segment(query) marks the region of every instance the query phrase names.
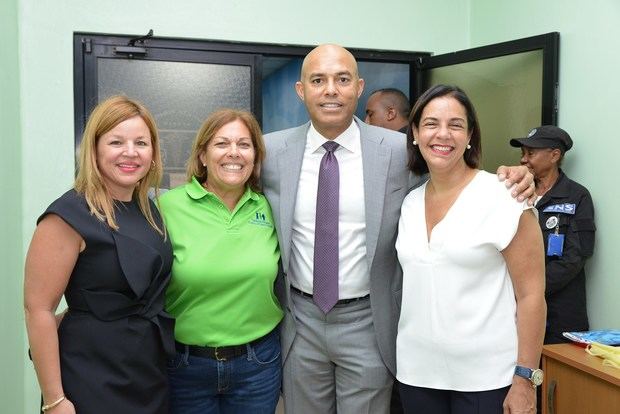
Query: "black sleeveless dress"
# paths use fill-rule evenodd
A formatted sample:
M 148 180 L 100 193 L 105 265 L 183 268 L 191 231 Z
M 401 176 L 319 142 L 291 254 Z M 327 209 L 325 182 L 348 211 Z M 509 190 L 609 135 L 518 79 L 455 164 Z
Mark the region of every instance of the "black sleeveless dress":
M 168 391 L 166 365 L 168 355 L 174 355 L 173 319 L 164 312 L 164 293 L 169 280 L 172 261 L 171 245 L 150 226 L 140 211 L 137 202 L 117 202 L 115 213 L 119 230 L 115 231 L 91 214 L 83 197 L 71 189 L 52 204 L 38 220 L 51 213 L 58 215 L 81 235 L 87 246 L 79 256 L 64 294 L 69 309 L 58 329 L 62 382 L 65 393 L 75 406 L 78 414 L 168 414 Z M 158 223 L 162 220 L 153 204 L 152 209 Z

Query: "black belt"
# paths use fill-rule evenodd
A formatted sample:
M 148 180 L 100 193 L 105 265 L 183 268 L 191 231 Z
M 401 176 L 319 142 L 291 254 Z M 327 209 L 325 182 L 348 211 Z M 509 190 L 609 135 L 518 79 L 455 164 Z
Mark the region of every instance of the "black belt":
M 176 351 L 183 353 L 187 349 L 190 355 L 198 357 L 214 359 L 219 361 L 223 361 L 247 354 L 247 345 L 256 346 L 268 337 L 272 333 L 270 332 L 264 336 L 245 344 L 228 346 L 214 347 L 192 345 L 188 345 L 175 341 Z
M 350 304 L 351 303 L 367 299 L 371 296 L 368 294 L 366 295 L 361 297 L 344 299 L 338 300 L 335 306 L 340 305 Z M 299 289 L 291 285 L 291 291 L 292 291 L 304 297 L 310 298 L 310 300 L 313 296 L 313 295 L 302 291 Z

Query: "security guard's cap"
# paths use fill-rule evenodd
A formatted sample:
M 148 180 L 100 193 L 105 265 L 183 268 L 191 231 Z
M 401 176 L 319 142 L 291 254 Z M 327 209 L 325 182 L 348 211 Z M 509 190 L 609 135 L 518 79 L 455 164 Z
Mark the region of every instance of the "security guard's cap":
M 563 153 L 569 150 L 573 144 L 572 140 L 568 133 L 562 129 L 558 127 L 550 125 L 544 125 L 537 128 L 532 129 L 525 138 L 515 138 L 510 140 L 510 145 L 514 147 L 520 147 L 524 146 L 532 148 L 559 148 Z

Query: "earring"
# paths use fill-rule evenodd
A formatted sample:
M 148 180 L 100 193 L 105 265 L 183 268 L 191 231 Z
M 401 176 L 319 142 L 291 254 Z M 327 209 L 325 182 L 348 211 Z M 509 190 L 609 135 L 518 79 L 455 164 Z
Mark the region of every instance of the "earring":
M 414 146 L 417 146 L 417 141 L 414 139 L 412 143 L 413 143 Z
M 206 167 L 206 163 L 203 163 L 203 167 Z
M 152 167 L 155 167 L 156 165 L 156 164 L 154 160 L 152 160 Z
M 469 144 L 467 144 L 466 149 L 469 149 L 467 150 L 471 149 L 471 145 Z

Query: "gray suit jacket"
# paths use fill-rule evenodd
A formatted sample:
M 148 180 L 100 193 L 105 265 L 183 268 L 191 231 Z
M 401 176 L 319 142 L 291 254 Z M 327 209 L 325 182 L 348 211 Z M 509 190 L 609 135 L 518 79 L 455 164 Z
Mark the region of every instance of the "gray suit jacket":
M 401 133 L 368 125 L 355 118 L 360 131 L 364 182 L 366 222 L 366 243 L 368 266 L 370 270 L 370 299 L 376 336 L 383 361 L 393 374 L 395 373 L 395 344 L 401 297 L 402 276 L 395 249 L 396 234 L 402 201 L 414 184 L 407 167 L 406 137 Z M 267 155 L 262 168 L 261 179 L 264 192 L 271 205 L 279 239 L 282 261 L 282 274 L 276 286 L 276 292 L 285 312 L 282 328 L 282 352 L 284 361 L 296 334 L 295 321 L 295 311 L 290 298 L 290 283 L 287 277 L 291 252 L 292 225 L 299 180 L 309 123 L 298 127 L 272 133 L 265 135 Z

